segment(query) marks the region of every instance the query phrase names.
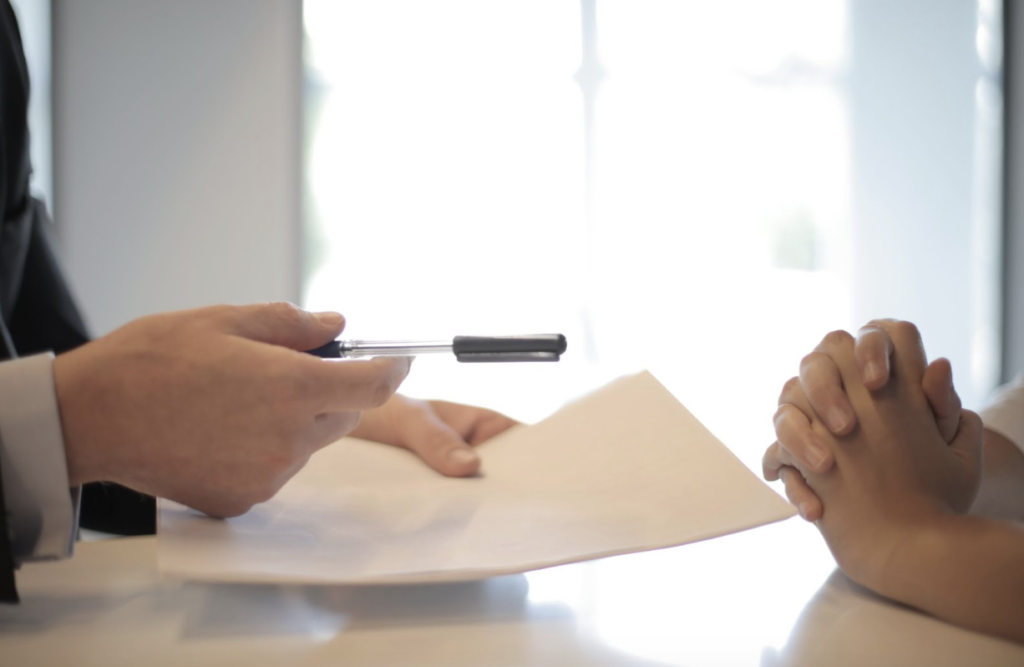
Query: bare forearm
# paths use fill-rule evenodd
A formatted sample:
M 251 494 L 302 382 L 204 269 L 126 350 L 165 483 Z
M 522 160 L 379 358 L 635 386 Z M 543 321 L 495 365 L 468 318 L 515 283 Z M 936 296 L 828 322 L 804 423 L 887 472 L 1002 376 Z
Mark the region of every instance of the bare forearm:
M 1024 453 L 1013 443 L 998 433 L 989 429 L 984 429 L 984 453 L 983 474 L 981 488 L 970 513 L 980 516 L 996 519 L 1024 521 Z
M 969 516 L 948 516 L 915 530 L 893 555 L 885 571 L 873 581 L 863 582 L 883 595 L 915 607 L 956 625 L 1024 643 L 1024 529 L 1012 523 Z

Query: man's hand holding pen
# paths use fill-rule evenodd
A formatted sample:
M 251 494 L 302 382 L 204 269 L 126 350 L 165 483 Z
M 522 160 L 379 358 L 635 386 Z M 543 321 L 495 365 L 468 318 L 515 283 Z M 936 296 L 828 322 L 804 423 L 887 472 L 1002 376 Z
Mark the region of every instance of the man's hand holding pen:
M 408 398 L 388 403 L 409 371 L 411 359 L 403 356 L 326 362 L 305 352 L 335 338 L 345 326 L 339 313 L 310 313 L 287 303 L 247 306 L 218 306 L 144 317 L 54 360 L 54 373 L 71 485 L 94 481 L 113 481 L 152 495 L 169 498 L 214 516 L 236 516 L 274 495 L 304 465 L 315 451 L 354 431 L 364 410 L 385 407 L 379 414 L 369 415 L 358 436 L 409 448 L 443 474 L 469 475 L 480 465 L 469 447 L 515 423 L 493 412 L 465 406 L 411 402 Z

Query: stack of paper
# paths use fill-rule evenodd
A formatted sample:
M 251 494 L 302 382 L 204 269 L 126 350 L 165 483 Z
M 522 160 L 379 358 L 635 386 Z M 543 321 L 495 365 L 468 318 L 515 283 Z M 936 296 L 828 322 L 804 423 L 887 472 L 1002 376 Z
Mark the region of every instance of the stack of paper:
M 647 372 L 619 380 L 565 408 L 536 425 L 518 427 L 481 446 L 484 470 L 474 479 L 449 479 L 436 474 L 405 450 L 347 438 L 322 451 L 270 501 L 237 518 L 217 521 L 169 501 L 160 502 L 158 548 L 160 570 L 181 578 L 222 581 L 321 583 L 388 583 L 474 579 L 595 558 L 678 545 L 742 530 L 795 515 L 792 507 L 757 478 Z

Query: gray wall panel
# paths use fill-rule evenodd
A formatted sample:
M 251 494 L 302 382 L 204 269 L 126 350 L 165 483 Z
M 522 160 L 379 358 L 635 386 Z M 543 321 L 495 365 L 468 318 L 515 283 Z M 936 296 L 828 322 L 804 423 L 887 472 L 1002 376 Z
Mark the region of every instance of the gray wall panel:
M 68 270 L 94 333 L 101 334 L 145 313 L 216 303 L 299 299 L 301 64 L 302 33 L 300 0 L 53 0 L 54 85 L 55 216 Z

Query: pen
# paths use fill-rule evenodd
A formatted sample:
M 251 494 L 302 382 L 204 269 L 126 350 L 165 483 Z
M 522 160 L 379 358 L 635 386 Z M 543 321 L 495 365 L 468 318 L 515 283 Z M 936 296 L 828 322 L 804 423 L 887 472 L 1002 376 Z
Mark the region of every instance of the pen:
M 567 348 L 566 337 L 561 334 L 540 334 L 493 337 L 469 336 L 455 336 L 452 341 L 370 341 L 354 340 L 346 341 L 336 340 L 307 352 L 323 358 L 346 358 L 380 356 L 412 356 L 430 353 L 454 353 L 458 362 L 526 362 L 557 361 Z

